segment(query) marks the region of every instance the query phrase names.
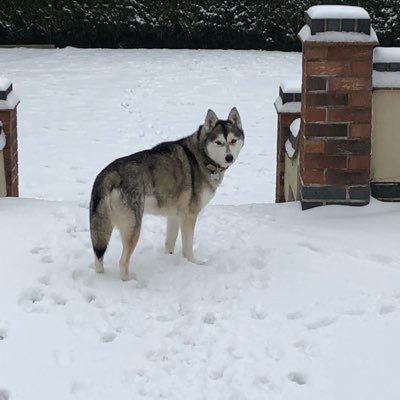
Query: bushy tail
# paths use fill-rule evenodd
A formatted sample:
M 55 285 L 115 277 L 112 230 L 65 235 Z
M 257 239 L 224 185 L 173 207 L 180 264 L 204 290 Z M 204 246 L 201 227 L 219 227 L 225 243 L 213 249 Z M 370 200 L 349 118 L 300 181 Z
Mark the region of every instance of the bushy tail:
M 120 175 L 116 172 L 109 173 L 102 173 L 98 175 L 93 186 L 90 204 L 90 231 L 93 249 L 98 260 L 102 260 L 106 251 L 111 235 L 113 227 L 109 210 L 106 202 L 106 198 L 114 188 L 118 187 L 120 183 Z

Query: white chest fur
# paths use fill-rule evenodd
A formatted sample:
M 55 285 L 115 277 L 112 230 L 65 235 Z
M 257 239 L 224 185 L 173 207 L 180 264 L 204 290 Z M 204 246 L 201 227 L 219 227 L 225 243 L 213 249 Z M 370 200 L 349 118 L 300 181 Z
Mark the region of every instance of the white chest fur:
M 202 191 L 200 200 L 201 206 L 201 208 L 204 208 L 214 196 L 215 192 L 209 189 L 210 188 L 206 188 Z

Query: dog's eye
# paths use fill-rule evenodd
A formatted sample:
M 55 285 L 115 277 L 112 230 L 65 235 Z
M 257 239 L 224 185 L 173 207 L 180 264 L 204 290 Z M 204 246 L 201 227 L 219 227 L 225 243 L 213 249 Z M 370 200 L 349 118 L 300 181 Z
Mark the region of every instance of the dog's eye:
M 232 145 L 236 143 L 237 141 L 237 139 L 233 139 L 231 142 Z
M 224 144 L 220 141 L 216 141 L 215 143 L 220 146 L 221 146 Z

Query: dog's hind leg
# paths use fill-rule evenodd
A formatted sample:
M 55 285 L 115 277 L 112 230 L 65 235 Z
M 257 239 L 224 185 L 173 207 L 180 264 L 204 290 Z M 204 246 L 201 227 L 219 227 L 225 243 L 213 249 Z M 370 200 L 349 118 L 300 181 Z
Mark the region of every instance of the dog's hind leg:
M 179 218 L 176 216 L 168 216 L 167 221 L 167 229 L 165 245 L 165 249 L 166 253 L 173 254 L 175 247 L 176 241 L 179 231 Z
M 125 226 L 121 229 L 120 229 L 123 247 L 121 258 L 119 263 L 120 267 L 120 276 L 123 281 L 128 280 L 129 272 L 129 265 L 132 254 L 135 249 L 139 239 L 141 226 L 138 223 L 131 226 Z

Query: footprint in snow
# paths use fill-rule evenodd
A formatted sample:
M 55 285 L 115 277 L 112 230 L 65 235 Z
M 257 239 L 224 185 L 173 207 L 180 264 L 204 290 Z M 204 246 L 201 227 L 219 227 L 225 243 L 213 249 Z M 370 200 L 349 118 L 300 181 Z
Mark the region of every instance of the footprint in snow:
M 53 258 L 49 255 L 47 255 L 43 256 L 40 260 L 41 263 L 43 263 L 47 264 L 52 263 L 54 262 Z
M 92 270 L 89 269 L 85 270 L 80 268 L 74 270 L 71 275 L 72 278 L 76 283 L 81 284 L 87 287 L 92 287 L 94 283 L 96 278 L 95 275 Z M 92 265 L 89 266 L 92 267 Z
M 304 317 L 304 314 L 301 312 L 291 312 L 286 315 L 286 318 L 289 320 L 296 320 L 300 319 Z
M 251 313 L 250 314 L 251 318 L 259 320 L 263 320 L 266 318 L 267 314 L 262 308 L 261 305 L 257 304 L 251 309 Z
M 397 261 L 393 258 L 384 254 L 382 254 L 374 253 L 369 255 L 369 259 L 374 262 L 378 262 L 384 264 L 391 264 Z
M 380 315 L 386 315 L 392 313 L 396 311 L 396 305 L 392 304 L 384 304 L 383 306 L 382 304 L 378 311 Z
M 83 383 L 79 381 L 73 381 L 70 386 L 70 390 L 72 394 L 77 395 L 82 391 L 84 387 L 84 383 Z
M 320 329 L 321 328 L 326 327 L 333 324 L 338 319 L 335 317 L 331 318 L 327 317 L 328 318 L 323 318 L 315 321 L 306 325 L 307 329 L 312 330 Z
M 294 343 L 293 342 L 293 347 L 298 350 L 304 352 L 306 352 L 311 346 L 304 340 L 299 340 Z
M 214 370 L 209 373 L 209 375 L 208 375 L 211 380 L 218 380 L 222 378 L 224 374 L 224 369 L 222 368 L 220 369 Z
M 304 385 L 307 383 L 308 379 L 307 375 L 303 373 L 299 372 L 290 372 L 288 375 L 288 379 L 294 383 L 298 384 L 299 385 Z
M 270 381 L 267 376 L 259 376 L 254 379 L 254 384 L 261 387 L 266 387 L 273 388 L 270 386 L 272 386 Z
M 298 245 L 299 246 L 304 248 L 312 252 L 318 253 L 322 253 L 323 252 L 322 249 L 309 242 L 299 242 Z
M 265 257 L 261 256 L 260 257 L 254 258 L 251 261 L 250 259 L 250 264 L 254 269 L 258 270 L 262 270 L 266 268 L 267 264 Z
M 35 246 L 37 247 L 33 247 L 30 251 L 31 254 L 40 254 L 44 249 L 45 251 L 45 248 L 40 246 Z
M 101 335 L 101 338 L 100 338 L 103 343 L 110 343 L 114 341 L 116 339 L 117 335 L 115 332 L 113 332 L 109 331 L 111 332 L 106 332 Z
M 203 317 L 203 322 L 206 324 L 211 325 L 215 324 L 216 320 L 217 320 L 216 315 L 211 312 L 207 312 Z
M 0 388 L 0 400 L 9 400 L 10 398 L 10 392 L 8 390 Z
M 83 295 L 83 297 L 87 303 L 91 303 L 95 301 L 96 299 L 96 294 L 89 292 L 85 292 L 81 295 Z
M 250 281 L 253 286 L 257 289 L 265 289 L 268 285 L 269 278 L 267 274 L 252 273 L 250 277 Z
M 44 299 L 44 294 L 41 288 L 37 287 L 33 287 L 28 289 L 27 289 L 22 292 L 19 297 L 19 301 L 18 302 L 21 308 L 26 312 L 39 312 L 43 311 L 38 304 Z
M 2 341 L 6 339 L 7 337 L 7 329 L 3 328 L 0 328 L 0 341 Z
M 55 305 L 59 306 L 63 306 L 67 304 L 67 301 L 63 295 L 59 293 L 54 292 L 50 294 L 51 298 L 55 304 Z
M 39 284 L 46 286 L 49 286 L 50 284 L 51 279 L 49 274 L 45 274 L 45 275 L 40 276 L 37 280 Z
M 367 311 L 363 308 L 361 307 L 357 308 L 356 306 L 356 308 L 348 309 L 342 312 L 343 315 L 350 316 L 360 316 L 365 314 L 366 312 Z

